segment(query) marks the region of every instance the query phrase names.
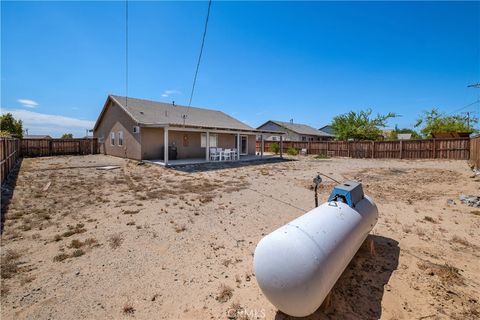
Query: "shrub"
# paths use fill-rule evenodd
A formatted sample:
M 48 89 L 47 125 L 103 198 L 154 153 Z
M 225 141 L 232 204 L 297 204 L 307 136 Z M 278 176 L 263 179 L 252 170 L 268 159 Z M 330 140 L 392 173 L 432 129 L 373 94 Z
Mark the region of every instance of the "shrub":
M 278 143 L 272 143 L 270 146 L 270 151 L 274 153 L 274 154 L 278 154 L 280 151 L 280 147 Z
M 290 147 L 289 149 L 288 147 L 287 154 L 293 156 L 299 155 L 298 154 L 298 150 L 292 147 Z
M 328 155 L 324 154 L 319 154 L 314 157 L 316 159 L 329 159 L 330 157 Z

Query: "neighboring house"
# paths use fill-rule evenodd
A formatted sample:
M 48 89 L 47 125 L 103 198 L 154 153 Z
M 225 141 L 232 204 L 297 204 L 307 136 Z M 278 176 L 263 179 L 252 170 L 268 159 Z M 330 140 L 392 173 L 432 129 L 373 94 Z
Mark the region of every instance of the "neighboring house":
M 23 135 L 23 139 L 52 139 L 52 137 L 48 135 Z
M 330 140 L 335 139 L 333 135 L 320 131 L 310 126 L 303 124 L 293 123 L 293 121 L 289 122 L 277 121 L 273 120 L 269 120 L 257 128 L 259 130 L 277 131 L 280 134 L 271 134 L 264 137 L 264 140 L 269 141 L 279 141 L 281 133 L 284 133 L 284 141 L 298 141 L 302 142 L 313 141 L 319 141 Z
M 323 127 L 318 129 L 318 130 L 329 134 L 335 136 L 335 133 L 333 127 L 330 125 L 325 125 L 327 126 L 323 126 Z
M 410 140 L 412 136 L 412 134 L 410 133 L 398 133 L 397 135 L 397 139 L 400 140 Z
M 95 138 L 99 138 L 100 152 L 105 154 L 139 160 L 161 160 L 165 161 L 179 159 L 209 159 L 210 147 L 237 149 L 241 155 L 256 155 L 256 135 L 267 132 L 255 129 L 220 111 L 175 105 L 171 103 L 163 103 L 140 99 L 109 95 L 94 127 L 93 133 Z

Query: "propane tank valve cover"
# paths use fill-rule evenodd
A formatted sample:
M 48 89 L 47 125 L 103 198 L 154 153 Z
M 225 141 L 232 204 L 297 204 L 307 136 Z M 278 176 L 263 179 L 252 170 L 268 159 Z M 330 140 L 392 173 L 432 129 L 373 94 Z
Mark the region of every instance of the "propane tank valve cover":
M 327 201 L 341 201 L 347 204 L 353 208 L 357 205 L 357 203 L 364 199 L 364 194 L 363 189 L 361 183 L 354 181 L 347 181 L 334 187 Z

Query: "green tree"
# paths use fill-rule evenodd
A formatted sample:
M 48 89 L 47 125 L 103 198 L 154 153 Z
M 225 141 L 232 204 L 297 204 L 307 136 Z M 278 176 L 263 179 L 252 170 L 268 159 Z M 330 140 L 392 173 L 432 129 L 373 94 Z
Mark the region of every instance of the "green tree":
M 23 137 L 23 128 L 22 121 L 20 120 L 16 120 L 11 113 L 7 113 L 0 116 L 0 130 L 2 133 L 2 135 L 11 135 L 12 137 L 21 138 Z
M 372 112 L 371 108 L 366 110 L 358 112 L 351 111 L 345 114 L 334 117 L 331 125 L 338 140 L 346 140 L 350 139 L 357 140 L 376 140 L 380 137 L 382 132 L 379 127 L 386 127 L 386 121 L 391 118 L 397 117 L 397 114 L 391 112 L 385 115 L 378 114 L 375 118 L 371 118 Z
M 417 120 L 415 127 L 423 126 L 420 131 L 424 137 L 430 137 L 435 133 L 452 133 L 456 132 L 469 133 L 475 132 L 471 125 L 478 123 L 478 119 L 474 117 L 468 121 L 467 116 L 457 115 L 447 115 L 441 112 L 438 109 L 434 108 L 429 111 L 425 111 Z
M 62 135 L 61 138 L 62 139 L 73 139 L 73 134 L 71 133 L 66 133 Z

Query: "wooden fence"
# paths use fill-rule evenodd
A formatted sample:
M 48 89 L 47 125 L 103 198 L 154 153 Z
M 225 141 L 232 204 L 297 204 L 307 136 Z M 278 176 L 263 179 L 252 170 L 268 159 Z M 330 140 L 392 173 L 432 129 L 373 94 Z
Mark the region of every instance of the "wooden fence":
M 1 185 L 8 176 L 11 171 L 17 163 L 20 157 L 20 139 L 8 138 L 0 137 L 0 163 L 1 161 L 0 170 L 0 175 Z
M 21 155 L 24 157 L 52 156 L 59 155 L 75 155 L 98 154 L 98 140 L 94 138 L 92 139 L 21 139 Z
M 340 141 L 298 142 L 283 142 L 283 152 L 285 153 L 290 148 L 294 148 L 298 150 L 306 149 L 308 154 L 321 154 L 329 156 L 360 158 L 383 158 L 406 159 L 451 159 L 466 160 L 470 159 L 470 138 L 457 138 L 455 139 L 437 139 L 415 140 L 375 141 L 356 141 L 352 142 Z M 278 143 L 280 142 L 264 141 L 264 152 L 270 152 L 270 148 L 273 143 Z M 261 143 L 257 141 L 256 148 L 259 153 L 261 149 Z
M 471 139 L 470 144 L 470 159 L 477 169 L 480 169 L 480 136 L 478 136 L 476 137 Z

